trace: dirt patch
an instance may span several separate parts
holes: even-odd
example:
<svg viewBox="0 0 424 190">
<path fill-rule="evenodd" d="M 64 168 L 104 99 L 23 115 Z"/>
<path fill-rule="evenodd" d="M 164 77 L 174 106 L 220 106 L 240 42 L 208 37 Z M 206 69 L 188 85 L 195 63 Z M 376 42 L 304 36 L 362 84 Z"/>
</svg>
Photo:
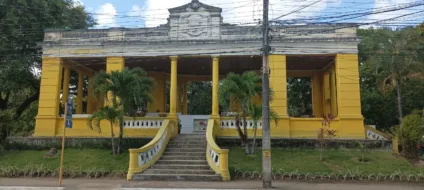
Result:
<svg viewBox="0 0 424 190">
<path fill-rule="evenodd" d="M 424 168 L 424 160 L 420 160 L 414 163 L 413 164 L 414 167 L 420 168 Z"/>
<path fill-rule="evenodd" d="M 44 158 L 52 158 L 57 157 L 58 152 L 56 148 L 52 148 L 47 152 L 46 153 L 44 156 Z"/>
</svg>

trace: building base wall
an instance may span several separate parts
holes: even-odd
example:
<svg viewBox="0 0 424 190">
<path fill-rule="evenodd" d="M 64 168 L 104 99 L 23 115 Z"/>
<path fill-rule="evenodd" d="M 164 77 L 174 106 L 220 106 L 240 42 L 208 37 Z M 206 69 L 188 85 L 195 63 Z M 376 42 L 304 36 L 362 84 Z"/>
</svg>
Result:
<svg viewBox="0 0 424 190">
<path fill-rule="evenodd" d="M 317 136 L 318 129 L 322 127 L 322 118 L 283 118 L 278 120 L 277 124 L 273 121 L 271 121 L 271 138 L 316 138 Z M 336 118 L 331 124 L 332 129 L 336 130 L 336 139 L 366 139 L 364 126 L 362 118 L 352 119 L 344 119 Z M 222 128 L 218 136 L 221 137 L 237 137 L 238 133 L 235 127 L 230 128 Z M 257 136 L 262 138 L 262 129 L 258 127 L 257 132 Z M 253 128 L 248 128 L 248 133 L 249 137 L 253 137 Z"/>
</svg>

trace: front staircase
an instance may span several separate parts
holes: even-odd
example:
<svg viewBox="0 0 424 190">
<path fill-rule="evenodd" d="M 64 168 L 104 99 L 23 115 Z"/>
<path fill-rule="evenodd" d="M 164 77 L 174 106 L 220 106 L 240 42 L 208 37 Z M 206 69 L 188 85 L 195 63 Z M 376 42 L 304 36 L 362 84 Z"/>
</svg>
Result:
<svg viewBox="0 0 424 190">
<path fill-rule="evenodd" d="M 197 132 L 197 133 L 180 135 L 170 141 L 166 148 L 166 149 L 161 158 L 152 166 L 150 168 L 139 174 L 134 174 L 132 178 L 134 180 L 180 180 L 203 181 L 221 181 L 221 177 L 214 172 L 207 163 L 206 156 L 206 138 L 204 132 Z"/>
</svg>

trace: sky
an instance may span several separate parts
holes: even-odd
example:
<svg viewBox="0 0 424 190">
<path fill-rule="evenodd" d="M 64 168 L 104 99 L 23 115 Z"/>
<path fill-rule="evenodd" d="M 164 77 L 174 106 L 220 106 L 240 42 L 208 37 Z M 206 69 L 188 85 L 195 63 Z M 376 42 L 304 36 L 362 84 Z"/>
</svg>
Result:
<svg viewBox="0 0 424 190">
<path fill-rule="evenodd" d="M 290 23 L 297 22 L 295 23 L 304 22 L 304 20 L 300 21 L 299 19 L 307 19 L 325 16 L 331 16 L 333 20 L 341 19 L 337 22 L 370 23 L 407 14 L 413 14 L 388 22 L 383 22 L 387 25 L 394 26 L 408 24 L 415 24 L 420 22 L 424 22 L 424 12 L 414 14 L 413 13 L 424 10 L 424 6 L 413 7 L 408 9 L 370 15 L 347 20 L 342 20 L 339 16 L 344 13 L 356 13 L 359 11 L 373 11 L 384 10 L 384 8 L 393 8 L 393 6 L 403 6 L 407 3 L 424 3 L 424 0 L 270 0 L 270 6 L 269 14 L 270 20 L 277 18 L 283 22 Z M 85 6 L 86 11 L 92 14 L 99 24 L 95 28 L 125 27 L 129 28 L 140 27 L 153 27 L 166 23 L 169 13 L 167 9 L 183 5 L 192 1 L 190 0 L 73 0 Z M 200 0 L 202 3 L 223 8 L 223 22 L 234 24 L 252 24 L 259 23 L 262 17 L 262 0 Z M 310 22 L 318 22 L 323 20 L 307 20 Z M 365 27 L 370 25 L 363 25 Z"/>
</svg>

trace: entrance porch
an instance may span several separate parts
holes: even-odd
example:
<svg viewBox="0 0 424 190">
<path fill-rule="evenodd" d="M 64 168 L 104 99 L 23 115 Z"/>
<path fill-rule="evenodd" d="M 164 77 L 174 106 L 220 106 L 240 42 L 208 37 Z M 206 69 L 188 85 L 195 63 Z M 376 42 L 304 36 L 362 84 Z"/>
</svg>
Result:
<svg viewBox="0 0 424 190">
<path fill-rule="evenodd" d="M 87 117 L 104 105 L 103 98 L 94 97 L 91 82 L 93 75 L 100 70 L 105 70 L 109 72 L 127 67 L 131 68 L 140 67 L 147 71 L 156 83 L 153 93 L 154 103 L 147 105 L 147 115 L 143 117 L 126 117 L 124 127 L 124 136 L 131 137 L 154 137 L 165 119 L 176 121 L 181 120 L 182 133 L 190 133 L 197 130 L 206 130 L 207 119 L 214 119 L 219 122 L 220 130 L 216 132 L 216 136 L 237 137 L 234 118 L 224 116 L 229 112 L 238 112 L 236 106 L 220 109 L 218 98 L 219 80 L 230 72 L 239 73 L 246 71 L 256 71 L 260 73 L 262 57 L 255 55 L 229 55 L 225 56 L 197 55 L 153 57 L 109 57 L 77 58 L 55 58 L 45 57 L 43 61 L 42 84 L 40 97 L 39 112 L 36 123 L 35 136 L 56 136 L 61 134 L 63 127 L 62 105 L 69 96 L 75 97 L 74 127 L 68 130 L 67 135 L 81 137 L 111 136 L 106 123 L 102 134 L 87 129 Z M 335 55 L 270 55 L 270 84 L 275 94 L 274 100 L 271 104 L 272 109 L 279 115 L 278 123 L 271 122 L 271 135 L 275 138 L 315 138 L 317 129 L 321 127 L 322 115 L 330 114 L 336 117 L 330 127 L 337 129 L 337 138 L 350 138 L 361 139 L 365 138 L 365 131 L 363 125 L 363 119 L 360 112 L 360 106 L 357 55 L 353 54 L 339 54 Z M 291 84 L 286 82 L 291 78 L 305 78 L 310 81 L 311 112 L 304 114 L 291 114 L 287 94 Z M 210 103 L 210 114 L 195 116 L 188 112 L 188 106 L 189 102 L 187 96 L 189 83 L 200 81 L 210 83 L 212 93 Z M 249 135 L 253 134 L 253 120 L 248 120 Z M 259 120 L 258 135 L 261 136 L 261 124 Z M 115 126 L 114 130 L 118 131 L 119 127 Z M 238 105 L 234 101 L 231 105 Z"/>
</svg>

